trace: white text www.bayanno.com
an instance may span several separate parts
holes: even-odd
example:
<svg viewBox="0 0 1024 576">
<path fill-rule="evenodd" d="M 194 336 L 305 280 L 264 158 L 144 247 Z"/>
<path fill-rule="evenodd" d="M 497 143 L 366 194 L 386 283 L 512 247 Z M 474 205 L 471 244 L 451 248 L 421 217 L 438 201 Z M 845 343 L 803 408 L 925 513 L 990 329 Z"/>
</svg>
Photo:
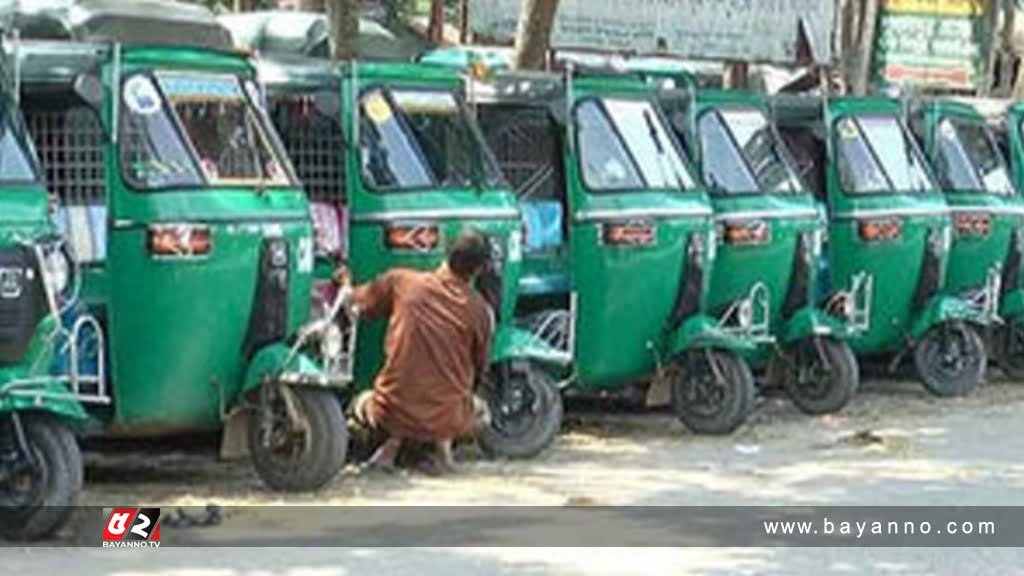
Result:
<svg viewBox="0 0 1024 576">
<path fill-rule="evenodd" d="M 987 521 L 954 521 L 934 523 L 926 521 L 842 521 L 826 518 L 819 521 L 763 521 L 766 535 L 809 535 L 817 535 L 851 537 L 859 539 L 868 536 L 942 535 L 995 535 L 995 522 Z"/>
</svg>

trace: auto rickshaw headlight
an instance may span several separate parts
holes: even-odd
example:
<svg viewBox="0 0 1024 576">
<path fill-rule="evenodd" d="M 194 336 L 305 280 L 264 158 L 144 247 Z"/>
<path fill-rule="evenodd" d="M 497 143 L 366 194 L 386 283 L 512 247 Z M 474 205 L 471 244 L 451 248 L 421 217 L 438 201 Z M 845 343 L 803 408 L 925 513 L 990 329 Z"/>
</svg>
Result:
<svg viewBox="0 0 1024 576">
<path fill-rule="evenodd" d="M 739 326 L 742 330 L 748 330 L 753 324 L 753 303 L 751 299 L 746 299 L 739 305 L 737 312 L 737 319 Z"/>
<path fill-rule="evenodd" d="M 320 344 L 322 358 L 331 359 L 337 358 L 341 355 L 343 347 L 343 335 L 341 329 L 337 324 L 332 322 L 327 327 L 322 334 Z"/>
<path fill-rule="evenodd" d="M 64 292 L 69 286 L 71 274 L 71 264 L 66 255 L 63 251 L 56 247 L 52 247 L 47 250 L 43 259 L 44 274 L 44 278 L 47 283 L 49 288 L 55 293 L 60 294 Z"/>
</svg>

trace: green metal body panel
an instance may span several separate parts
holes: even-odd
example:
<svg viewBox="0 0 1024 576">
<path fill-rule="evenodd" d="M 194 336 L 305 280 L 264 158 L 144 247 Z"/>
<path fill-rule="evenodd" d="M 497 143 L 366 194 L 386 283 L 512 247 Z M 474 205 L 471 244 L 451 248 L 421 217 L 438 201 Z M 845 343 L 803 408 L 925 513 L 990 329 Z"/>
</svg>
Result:
<svg viewBox="0 0 1024 576">
<path fill-rule="evenodd" d="M 787 296 L 796 263 L 798 242 L 802 234 L 812 239 L 825 228 L 816 201 L 809 191 L 789 194 L 759 193 L 736 195 L 712 195 L 711 200 L 719 226 L 761 221 L 770 226 L 769 238 L 765 243 L 754 245 L 731 245 L 720 234 L 716 261 L 712 278 L 708 307 L 713 314 L 720 314 L 734 302 L 747 296 L 754 285 L 761 283 L 766 287 L 770 302 L 769 325 L 770 332 L 788 342 L 816 334 L 824 322 L 809 322 L 783 316 L 783 306 Z M 694 118 L 698 119 L 710 111 L 734 108 L 760 111 L 768 116 L 767 105 L 761 96 L 742 92 L 727 92 L 710 90 L 698 92 L 695 104 Z M 759 346 L 756 354 L 747 356 L 755 366 L 762 365 L 776 351 L 773 343 L 767 342 Z M 809 264 L 808 302 L 813 303 L 812 292 L 817 281 L 818 259 L 822 257 L 819 250 Z M 698 157 L 698 164 L 709 160 Z M 691 137 L 695 142 L 698 137 L 694 132 Z M 845 335 L 845 329 L 836 333 Z"/>
<path fill-rule="evenodd" d="M 350 262 L 355 283 L 367 282 L 386 270 L 397 267 L 432 269 L 443 263 L 446 246 L 466 230 L 475 230 L 499 239 L 504 257 L 502 276 L 502 309 L 498 312 L 499 324 L 512 319 L 514 315 L 515 296 L 521 271 L 521 224 L 512 191 L 507 189 L 436 189 L 385 193 L 371 190 L 363 183 L 359 147 L 350 146 L 345 160 L 351 225 L 349 242 Z M 359 64 L 343 68 L 341 87 L 342 124 L 349 142 L 355 141 L 354 121 L 358 116 L 357 95 L 374 86 L 420 88 L 461 89 L 462 79 L 452 71 L 413 64 L 389 64 Z M 370 386 L 383 361 L 383 343 L 386 321 L 362 321 L 356 363 L 356 387 L 362 389 Z M 442 238 L 436 249 L 423 252 L 399 251 L 388 248 L 384 242 L 386 227 L 392 223 L 422 223 L 437 224 Z M 497 345 L 492 348 L 493 358 L 504 358 L 509 354 Z"/>
<path fill-rule="evenodd" d="M 494 336 L 491 360 L 496 363 L 524 359 L 530 359 L 551 367 L 565 366 L 571 359 L 567 355 L 552 347 L 529 331 L 518 328 L 506 323 L 499 326 Z"/>
<path fill-rule="evenodd" d="M 291 333 L 308 317 L 313 263 L 301 264 L 303 250 L 312 251 L 312 230 L 307 199 L 299 188 L 280 187 L 261 191 L 248 187 L 140 192 L 131 189 L 122 179 L 116 144 L 108 140 L 104 147 L 110 220 L 107 259 L 84 274 L 84 293 L 89 304 L 104 311 L 110 353 L 110 375 L 114 409 L 105 425 L 121 434 L 153 434 L 220 428 L 223 414 L 239 400 L 248 368 L 242 351 L 254 301 L 261 245 L 265 238 L 286 238 L 290 248 L 288 323 Z M 138 71 L 159 70 L 224 73 L 251 77 L 254 72 L 244 56 L 186 48 L 126 48 L 121 55 L 121 78 Z M 207 256 L 191 258 L 154 258 L 147 251 L 147 228 L 152 224 L 208 224 L 213 248 Z M 112 126 L 115 72 L 113 61 L 107 61 L 101 70 L 105 93 L 101 114 L 108 131 Z"/>
<path fill-rule="evenodd" d="M 617 387 L 650 375 L 656 370 L 657 352 L 667 356 L 679 350 L 673 347 L 700 341 L 696 329 L 690 337 L 679 340 L 663 332 L 681 282 L 688 240 L 691 234 L 701 235 L 707 248 L 713 232 L 709 201 L 702 191 L 630 191 L 610 193 L 590 193 L 584 186 L 575 149 L 568 149 L 565 161 L 570 213 L 570 247 L 573 288 L 578 298 L 575 359 L 579 386 L 586 388 Z M 629 213 L 642 214 L 653 209 L 672 216 L 654 217 L 655 239 L 651 245 L 631 247 L 606 245 L 601 242 L 600 227 L 604 221 L 630 219 Z M 643 82 L 622 78 L 579 78 L 573 85 L 573 105 L 588 97 L 619 96 L 653 99 L 653 92 Z M 706 271 L 702 299 L 706 293 L 710 274 Z"/>
<path fill-rule="evenodd" d="M 1006 135 L 1010 169 L 1013 183 L 1017 193 L 1015 199 L 1019 204 L 1024 204 L 1024 148 L 1024 134 L 1022 126 L 1024 122 L 1024 105 L 1018 103 L 1010 106 L 1006 112 Z M 1024 314 L 1024 276 L 1019 281 L 1017 286 L 1003 286 L 1004 293 L 1001 301 L 1000 314 L 1005 318 L 1016 318 Z M 1022 243 L 1021 249 L 1024 250 L 1024 231 L 1022 229 L 1020 239 Z"/>
<path fill-rule="evenodd" d="M 930 328 L 938 324 L 951 321 L 961 321 L 981 325 L 989 324 L 990 320 L 976 307 L 958 297 L 940 295 L 930 299 L 921 311 L 914 316 L 908 332 L 909 338 L 913 341 L 920 339 Z"/>
<path fill-rule="evenodd" d="M 952 294 L 982 288 L 985 284 L 989 271 L 995 267 L 1002 267 L 1009 254 L 1014 233 L 1024 227 L 1024 205 L 1018 192 L 1008 196 L 993 194 L 983 190 L 959 191 L 945 190 L 945 196 L 953 214 L 975 214 L 988 216 L 990 223 L 987 235 L 960 234 L 955 228 L 946 276 L 947 288 Z M 924 151 L 934 166 L 938 160 L 939 124 L 945 117 L 984 126 L 985 118 L 968 104 L 950 101 L 934 101 L 923 106 L 919 113 L 923 131 Z M 1012 291 L 1021 287 L 1003 287 Z"/>
<path fill-rule="evenodd" d="M 939 320 L 926 312 L 932 304 L 928 303 L 915 310 L 914 298 L 920 277 L 930 229 L 949 238 L 951 223 L 947 205 L 940 191 L 919 193 L 847 194 L 841 190 L 832 143 L 834 123 L 847 116 L 868 115 L 888 115 L 902 118 L 902 107 L 899 102 L 877 98 L 836 98 L 829 101 L 825 118 L 829 160 L 826 171 L 826 182 L 830 214 L 828 254 L 832 286 L 848 285 L 855 274 L 866 272 L 874 278 L 873 295 L 869 328 L 851 339 L 850 344 L 858 354 L 892 353 L 902 348 L 918 329 L 911 328 Z M 857 227 L 858 221 L 871 218 L 897 218 L 902 224 L 902 235 L 891 241 L 867 242 L 860 238 Z M 940 257 L 940 280 L 945 273 L 949 251 L 943 250 Z"/>
<path fill-rule="evenodd" d="M 321 374 L 320 366 L 313 360 L 304 354 L 298 353 L 292 356 L 290 347 L 281 343 L 275 343 L 267 346 L 257 351 L 253 356 L 247 367 L 241 392 L 245 393 L 254 390 L 283 371 L 298 377 L 315 377 Z"/>
</svg>

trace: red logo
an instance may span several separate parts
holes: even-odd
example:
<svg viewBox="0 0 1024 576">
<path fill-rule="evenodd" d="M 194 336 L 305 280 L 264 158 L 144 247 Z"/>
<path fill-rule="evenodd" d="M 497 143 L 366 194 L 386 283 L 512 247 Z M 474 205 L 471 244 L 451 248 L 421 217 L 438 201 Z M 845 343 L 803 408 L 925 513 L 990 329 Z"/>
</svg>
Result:
<svg viewBox="0 0 1024 576">
<path fill-rule="evenodd" d="M 105 521 L 103 532 L 103 542 L 132 542 L 137 543 L 160 542 L 160 508 L 105 508 L 103 513 Z"/>
</svg>

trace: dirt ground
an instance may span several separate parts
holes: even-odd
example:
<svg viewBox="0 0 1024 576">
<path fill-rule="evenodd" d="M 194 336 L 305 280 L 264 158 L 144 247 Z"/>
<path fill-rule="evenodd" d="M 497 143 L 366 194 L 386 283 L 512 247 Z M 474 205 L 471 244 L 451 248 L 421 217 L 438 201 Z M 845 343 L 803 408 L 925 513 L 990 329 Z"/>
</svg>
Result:
<svg viewBox="0 0 1024 576">
<path fill-rule="evenodd" d="M 561 505 L 580 501 L 601 505 L 874 504 L 1024 504 L 1024 436 L 1020 432 L 1024 409 L 1024 385 L 994 382 L 968 399 L 936 399 L 913 382 L 872 382 L 841 414 L 812 418 L 800 413 L 783 398 L 764 399 L 749 422 L 730 437 L 701 437 L 688 433 L 670 413 L 589 405 L 568 411 L 565 429 L 552 450 L 533 461 L 501 462 L 479 459 L 469 450 L 458 475 L 436 479 L 413 473 L 360 477 L 356 466 L 350 466 L 329 487 L 314 495 L 284 496 L 265 491 L 247 462 L 221 462 L 215 458 L 215 438 L 163 444 L 119 444 L 88 453 L 85 504 L 105 505 L 141 502 L 164 506 L 288 504 L 376 505 L 385 504 Z"/>
<path fill-rule="evenodd" d="M 116 444 L 88 453 L 85 504 L 182 506 L 289 505 L 558 505 L 573 504 L 628 505 L 819 505 L 1024 505 L 1024 385 L 994 382 L 972 397 L 950 400 L 932 398 L 915 382 L 871 382 L 841 415 L 811 418 L 798 413 L 784 398 L 765 399 L 748 424 L 729 437 L 699 437 L 686 432 L 670 413 L 621 410 L 610 412 L 591 405 L 569 411 L 565 429 L 552 450 L 537 460 L 521 462 L 466 461 L 459 475 L 435 479 L 415 474 L 361 477 L 353 465 L 319 494 L 285 497 L 265 491 L 246 462 L 218 463 L 211 439 L 161 444 Z M 898 574 L 1024 574 L 1023 549 L 917 548 L 719 548 L 623 549 L 492 548 L 412 549 L 406 548 L 200 549 L 169 548 L 120 554 L 96 548 L 60 549 L 0 549 L 0 573 L 124 576 L 347 576 L 351 574 L 645 574 Z M 252 526 L 267 522 L 259 508 L 236 511 L 226 508 L 225 524 Z M 294 534 L 294 545 L 303 543 L 297 526 L 275 526 L 281 534 Z"/>
</svg>

